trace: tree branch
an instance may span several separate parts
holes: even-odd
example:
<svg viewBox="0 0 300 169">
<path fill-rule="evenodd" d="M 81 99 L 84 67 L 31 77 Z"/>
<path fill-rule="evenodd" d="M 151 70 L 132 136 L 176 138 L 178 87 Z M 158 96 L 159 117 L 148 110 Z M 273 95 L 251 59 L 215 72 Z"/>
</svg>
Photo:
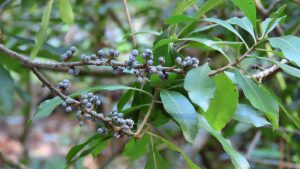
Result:
<svg viewBox="0 0 300 169">
<path fill-rule="evenodd" d="M 280 67 L 275 64 L 269 68 L 264 70 L 264 71 L 254 74 L 253 77 L 254 78 L 258 79 L 260 83 L 262 80 L 262 79 L 270 75 L 275 73 L 276 72 L 281 69 Z M 282 59 L 280 62 L 284 64 L 287 64 L 288 62 L 288 60 L 286 59 Z"/>
<path fill-rule="evenodd" d="M 19 169 L 27 169 L 27 167 L 22 164 L 17 162 L 13 160 L 8 157 L 0 150 L 0 160 L 4 162 L 6 164 L 14 168 Z"/>
</svg>

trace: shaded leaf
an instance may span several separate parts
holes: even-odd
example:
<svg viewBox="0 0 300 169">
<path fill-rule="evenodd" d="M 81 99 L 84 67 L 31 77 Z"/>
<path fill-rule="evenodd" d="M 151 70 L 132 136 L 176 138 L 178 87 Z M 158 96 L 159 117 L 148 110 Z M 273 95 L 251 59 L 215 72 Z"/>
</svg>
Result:
<svg viewBox="0 0 300 169">
<path fill-rule="evenodd" d="M 135 160 L 145 155 L 148 151 L 149 144 L 150 140 L 150 136 L 149 135 L 145 135 L 139 140 L 134 139 L 136 138 L 131 138 L 125 146 L 125 148 L 122 155 L 131 158 L 133 160 Z M 139 151 L 136 151 L 137 150 Z"/>
<path fill-rule="evenodd" d="M 36 56 L 46 39 L 48 26 L 49 24 L 51 12 L 53 1 L 54 0 L 49 0 L 47 4 L 43 13 L 41 24 L 40 30 L 36 36 L 35 41 L 35 45 L 30 54 L 32 58 L 36 57 Z"/>
<path fill-rule="evenodd" d="M 238 71 L 236 69 L 234 72 L 236 81 L 239 84 L 243 91 L 246 97 L 254 107 L 264 112 L 269 120 L 270 120 L 273 126 L 273 128 L 277 128 L 278 127 L 279 119 L 279 108 L 277 103 L 275 99 L 274 98 L 251 79 L 245 76 Z"/>
<path fill-rule="evenodd" d="M 151 140 L 150 143 L 151 143 L 150 146 L 150 151 L 147 157 L 147 161 L 146 164 L 145 169 L 159 169 L 163 168 L 164 169 L 168 169 L 169 167 L 167 163 L 161 156 L 157 150 L 153 140 L 152 136 L 151 134 L 150 139 Z"/>
<path fill-rule="evenodd" d="M 289 35 L 288 36 L 276 37 L 268 38 L 269 43 L 270 41 L 271 46 L 275 48 L 279 48 L 283 53 L 285 57 L 289 60 L 295 62 L 299 67 L 300 65 L 300 38 L 295 36 Z"/>
<path fill-rule="evenodd" d="M 174 15 L 170 17 L 165 20 L 165 24 L 175 24 L 183 22 L 191 22 L 199 20 L 197 18 L 185 15 L 175 15 L 174 17 Z"/>
<path fill-rule="evenodd" d="M 224 1 L 222 0 L 206 0 L 199 8 L 199 9 L 196 14 L 196 17 L 200 18 L 203 15 L 207 12 L 211 10 L 222 3 Z"/>
<path fill-rule="evenodd" d="M 234 17 L 228 20 L 225 21 L 228 22 L 231 24 L 233 24 L 239 26 L 250 34 L 255 42 L 256 42 L 256 39 L 254 29 L 252 24 L 248 18 L 246 17 L 240 18 Z"/>
<path fill-rule="evenodd" d="M 160 95 L 164 108 L 175 120 L 180 126 L 183 132 L 184 137 L 187 141 L 192 143 L 194 140 L 198 132 L 197 121 L 196 116 L 196 112 L 194 108 L 187 98 L 180 93 L 173 91 L 161 90 Z"/>
<path fill-rule="evenodd" d="M 262 27 L 262 36 L 261 38 L 265 37 L 266 33 L 267 34 L 275 28 L 278 24 L 284 17 L 279 18 L 282 14 L 284 10 L 287 6 L 285 3 L 283 6 L 282 6 L 275 12 L 270 15 L 270 18 L 267 18 L 264 22 L 263 20 Z"/>
<path fill-rule="evenodd" d="M 270 125 L 270 124 L 265 118 L 258 114 L 260 113 L 255 110 L 255 109 L 245 104 L 239 104 L 236 112 L 233 117 L 233 119 L 237 120 L 242 122 L 251 124 L 256 127 L 261 127 L 266 125 Z"/>
<path fill-rule="evenodd" d="M 5 112 L 9 113 L 12 110 L 15 98 L 14 91 L 14 82 L 9 72 L 0 65 L 0 77 L 1 81 L 0 94 L 0 110 L 1 112 Z"/>
</svg>

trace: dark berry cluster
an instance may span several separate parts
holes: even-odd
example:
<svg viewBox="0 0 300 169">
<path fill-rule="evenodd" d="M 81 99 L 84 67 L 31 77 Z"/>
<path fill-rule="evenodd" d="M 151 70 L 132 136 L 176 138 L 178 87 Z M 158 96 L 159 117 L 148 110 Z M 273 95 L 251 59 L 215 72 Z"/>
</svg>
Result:
<svg viewBox="0 0 300 169">
<path fill-rule="evenodd" d="M 61 60 L 67 62 L 65 61 L 69 61 L 73 56 L 76 51 L 76 47 L 73 46 L 68 49 L 70 50 L 68 50 L 63 54 L 61 56 Z"/>
<path fill-rule="evenodd" d="M 95 121 L 97 120 L 103 123 L 105 127 L 99 128 L 98 127 L 97 131 L 100 135 L 108 134 L 111 130 L 114 136 L 114 137 L 119 138 L 125 135 L 133 135 L 132 129 L 134 124 L 134 121 L 130 119 L 125 119 L 123 114 L 114 110 L 106 116 L 105 114 L 101 113 L 97 113 L 95 109 L 102 104 L 101 103 L 100 97 L 92 93 L 85 93 L 87 94 L 82 94 L 77 100 L 67 97 L 62 104 L 62 105 L 65 109 L 66 112 L 69 112 L 76 111 L 76 117 L 78 124 L 78 125 L 83 126 L 84 124 L 87 120 Z M 65 81 L 59 83 L 59 86 L 68 87 L 69 85 L 69 81 L 67 80 L 63 80 Z"/>
<path fill-rule="evenodd" d="M 182 59 L 179 57 L 178 56 L 175 60 L 175 62 L 178 66 L 179 65 L 184 69 L 190 68 L 194 68 L 199 66 L 199 62 L 200 63 L 198 58 L 194 57 L 187 56 L 187 58 L 186 56 L 182 62 Z"/>
<path fill-rule="evenodd" d="M 63 81 L 59 83 L 57 88 L 63 91 L 66 91 L 68 89 L 69 85 L 69 80 L 66 79 L 64 80 Z"/>
</svg>

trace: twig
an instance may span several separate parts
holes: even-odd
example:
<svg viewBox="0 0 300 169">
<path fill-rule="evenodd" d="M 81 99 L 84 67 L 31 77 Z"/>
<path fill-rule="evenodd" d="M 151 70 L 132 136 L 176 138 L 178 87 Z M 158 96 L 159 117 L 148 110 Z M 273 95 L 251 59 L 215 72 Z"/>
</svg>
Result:
<svg viewBox="0 0 300 169">
<path fill-rule="evenodd" d="M 27 167 L 22 164 L 19 163 L 13 160 L 8 157 L 0 150 L 0 160 L 4 162 L 6 164 L 14 168 L 19 169 L 27 169 Z"/>
<path fill-rule="evenodd" d="M 265 165 L 271 166 L 278 167 L 279 163 L 279 161 L 278 160 L 264 159 L 251 158 L 247 160 L 249 160 L 249 161 L 260 164 Z M 300 169 L 300 165 L 298 164 L 286 162 L 282 162 L 281 165 L 285 168 L 296 169 Z"/>
<path fill-rule="evenodd" d="M 134 30 L 134 26 L 133 26 L 130 14 L 127 3 L 127 0 L 124 0 L 125 9 L 127 17 L 127 18 L 130 28 L 132 35 L 132 40 L 134 48 L 136 45 L 136 40 L 134 35 L 135 31 Z"/>
<path fill-rule="evenodd" d="M 253 77 L 254 78 L 258 79 L 260 83 L 262 80 L 262 79 L 274 73 L 279 70 L 280 70 L 280 67 L 274 64 L 274 65 L 269 68 L 264 70 L 264 71 L 254 74 Z M 282 59 L 280 62 L 284 64 L 287 64 L 288 62 L 288 60 L 286 59 Z"/>
<path fill-rule="evenodd" d="M 134 136 L 137 138 L 139 138 L 143 129 L 151 114 L 153 110 L 154 106 L 156 102 L 156 100 L 159 94 L 159 90 L 160 92 L 159 88 L 156 88 L 153 95 L 152 100 L 152 101 L 148 110 L 142 122 L 136 132 Z"/>
<path fill-rule="evenodd" d="M 251 158 L 251 156 L 258 143 L 260 139 L 262 134 L 261 131 L 260 131 L 256 132 L 256 133 L 249 146 L 247 150 L 246 157 L 247 158 Z"/>
</svg>

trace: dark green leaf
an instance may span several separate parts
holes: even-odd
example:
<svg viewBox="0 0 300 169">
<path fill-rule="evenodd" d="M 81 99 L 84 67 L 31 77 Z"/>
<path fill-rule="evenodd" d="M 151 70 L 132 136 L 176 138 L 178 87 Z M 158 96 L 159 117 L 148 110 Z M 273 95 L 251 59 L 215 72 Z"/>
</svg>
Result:
<svg viewBox="0 0 300 169">
<path fill-rule="evenodd" d="M 236 69 L 234 72 L 236 81 L 239 84 L 243 91 L 246 97 L 254 107 L 264 112 L 269 120 L 270 120 L 273 126 L 273 128 L 277 128 L 278 127 L 279 119 L 279 108 L 277 103 L 274 97 L 273 97 L 263 89 L 251 79 L 245 76 L 238 71 Z"/>
<path fill-rule="evenodd" d="M 236 6 L 240 8 L 240 9 L 245 15 L 246 16 L 248 17 L 252 24 L 255 29 L 256 27 L 256 8 L 255 4 L 253 0 L 231 0 Z"/>
<path fill-rule="evenodd" d="M 96 144 L 93 149 L 91 153 L 94 159 L 96 159 L 97 156 L 106 148 L 109 143 L 109 139 L 105 140 L 101 141 L 103 140 L 98 141 L 100 140 L 95 140 L 95 144 Z"/>
<path fill-rule="evenodd" d="M 197 68 L 190 70 L 187 74 L 184 81 L 184 87 L 186 91 L 187 91 L 192 102 L 200 107 L 205 111 L 208 109 L 209 105 L 209 100 L 213 97 L 215 89 L 215 83 L 213 79 L 209 78 L 208 74 L 211 70 L 208 65 L 209 64 L 205 64 Z"/>
<path fill-rule="evenodd" d="M 266 35 L 275 28 L 278 24 L 280 22 L 285 18 L 283 17 L 280 18 L 280 17 L 282 14 L 284 10 L 287 6 L 285 3 L 283 6 L 282 6 L 275 12 L 270 15 L 270 18 L 267 18 L 264 22 L 263 20 L 262 27 L 262 36 L 261 38 L 265 37 L 265 35 Z"/>
<path fill-rule="evenodd" d="M 197 3 L 197 0 L 182 0 L 181 2 L 180 0 L 173 12 L 173 15 L 179 15 L 183 14 L 184 11 L 193 5 Z"/>
<path fill-rule="evenodd" d="M 199 125 L 202 128 L 208 132 L 216 138 L 222 145 L 225 151 L 230 157 L 235 169 L 250 169 L 250 166 L 245 157 L 235 150 L 231 144 L 231 142 L 223 137 L 220 132 L 217 131 L 213 129 L 202 115 L 198 115 Z"/>
<path fill-rule="evenodd" d="M 197 121 L 196 116 L 196 112 L 193 106 L 186 97 L 179 93 L 174 91 L 161 90 L 160 95 L 164 108 L 179 124 L 183 132 L 184 136 L 187 141 L 192 143 L 194 140 L 198 132 Z"/>
<path fill-rule="evenodd" d="M 164 138 L 158 135 L 148 132 L 148 134 L 157 138 L 161 140 L 170 150 L 180 153 L 181 155 L 185 160 L 189 169 L 200 169 L 200 167 L 198 166 L 191 160 L 189 158 L 183 151 L 171 142 Z"/>
<path fill-rule="evenodd" d="M 74 16 L 73 12 L 72 7 L 69 0 L 60 0 L 59 8 L 60 10 L 60 14 L 61 18 L 63 21 L 64 22 L 68 24 L 73 24 L 74 20 Z"/>
<path fill-rule="evenodd" d="M 132 90 L 128 90 L 124 93 L 123 94 L 119 100 L 117 107 L 119 111 L 122 111 L 125 105 L 129 102 L 132 97 L 134 93 L 134 91 Z"/>
<path fill-rule="evenodd" d="M 194 17 L 183 15 L 174 15 L 176 16 L 172 16 L 168 18 L 165 20 L 165 24 L 175 24 L 183 22 L 190 22 L 197 21 L 198 19 Z"/>
<path fill-rule="evenodd" d="M 36 56 L 46 39 L 48 26 L 49 24 L 51 13 L 52 6 L 53 2 L 53 0 L 49 0 L 45 9 L 43 13 L 41 25 L 40 29 L 37 35 L 36 36 L 35 41 L 35 45 L 30 54 L 32 58 L 36 57 Z"/>
<path fill-rule="evenodd" d="M 149 135 L 145 135 L 139 140 L 134 139 L 136 138 L 131 138 L 125 146 L 125 148 L 122 155 L 131 158 L 133 160 L 135 160 L 145 155 L 148 151 L 149 144 L 150 138 L 150 136 Z"/>
<path fill-rule="evenodd" d="M 196 14 L 196 17 L 200 18 L 203 15 L 207 12 L 211 10 L 222 3 L 224 1 L 222 0 L 206 0 L 199 8 L 199 9 Z"/>
<path fill-rule="evenodd" d="M 211 126 L 215 129 L 219 131 L 223 129 L 225 126 L 231 119 L 234 114 L 235 114 L 237 107 L 239 95 L 237 89 L 235 85 L 224 73 L 220 73 L 214 77 L 214 79 L 216 83 L 216 89 L 214 97 L 211 101 L 210 105 L 207 111 L 204 115 L 207 120 Z"/>
<path fill-rule="evenodd" d="M 226 22 L 230 22 L 228 23 L 233 24 L 239 26 L 250 34 L 255 42 L 256 42 L 256 37 L 255 35 L 253 26 L 247 17 L 239 18 L 236 17 L 232 18 L 226 21 Z"/>
<path fill-rule="evenodd" d="M 147 161 L 146 164 L 145 169 L 168 169 L 169 167 L 167 163 L 161 156 L 157 150 L 153 140 L 152 135 L 150 135 L 151 144 L 150 147 L 150 151 L 147 157 Z"/>
<path fill-rule="evenodd" d="M 253 108 L 245 104 L 239 104 L 236 112 L 234 116 L 233 115 L 233 119 L 237 120 L 242 122 L 251 124 L 256 127 L 261 127 L 266 125 L 270 125 L 270 124 L 265 118 L 261 116 L 259 112 L 258 112 Z"/>
<path fill-rule="evenodd" d="M 14 96 L 14 82 L 11 76 L 9 75 L 11 74 L 0 65 L 0 78 L 1 84 L 0 91 L 0 111 L 3 112 L 7 112 L 7 113 L 11 112 L 11 111 L 13 107 L 15 97 Z"/>
<path fill-rule="evenodd" d="M 295 36 L 288 35 L 288 36 L 277 37 L 269 38 L 268 39 L 272 47 L 277 48 L 279 48 L 283 53 L 285 57 L 289 60 L 295 62 L 299 67 L 300 65 L 300 38 Z"/>
</svg>

